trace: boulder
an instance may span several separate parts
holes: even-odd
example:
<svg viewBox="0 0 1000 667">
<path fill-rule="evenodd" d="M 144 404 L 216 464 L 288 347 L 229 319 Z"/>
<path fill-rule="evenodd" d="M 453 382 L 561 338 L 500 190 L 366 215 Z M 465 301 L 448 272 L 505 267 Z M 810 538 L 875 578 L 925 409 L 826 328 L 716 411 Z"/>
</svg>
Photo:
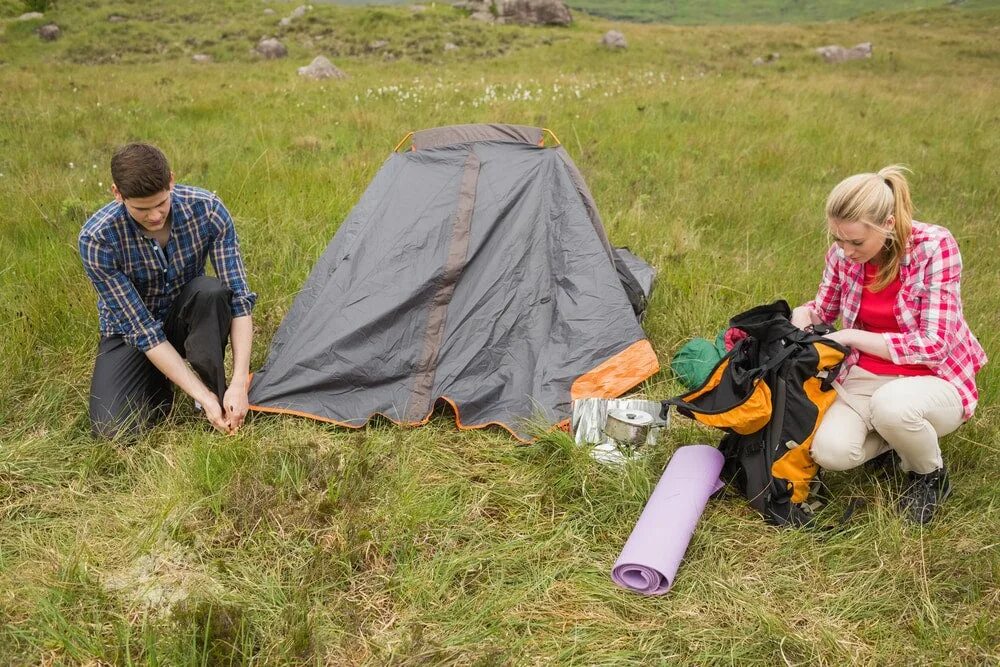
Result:
<svg viewBox="0 0 1000 667">
<path fill-rule="evenodd" d="M 487 11 L 476 11 L 471 14 L 469 18 L 473 20 L 489 23 L 493 23 L 496 19 L 496 18 L 491 12 Z"/>
<path fill-rule="evenodd" d="M 443 49 L 446 52 L 458 50 L 459 48 L 456 44 L 449 42 L 448 42 L 444 44 Z"/>
<path fill-rule="evenodd" d="M 303 5 L 295 8 L 290 14 L 288 18 L 292 19 L 296 19 L 300 18 L 304 16 L 308 10 L 308 7 Z"/>
<path fill-rule="evenodd" d="M 279 26 L 284 27 L 290 26 L 293 20 L 287 17 L 285 17 L 279 20 Z"/>
<path fill-rule="evenodd" d="M 194 54 L 192 57 L 192 62 L 202 64 L 210 63 L 214 60 L 212 56 L 208 54 Z"/>
<path fill-rule="evenodd" d="M 623 49 L 627 48 L 627 44 L 625 36 L 621 32 L 614 30 L 610 30 L 604 34 L 601 40 L 602 45 L 610 49 Z"/>
<path fill-rule="evenodd" d="M 263 14 L 268 16 L 273 15 L 277 12 L 272 8 L 266 8 L 263 10 Z"/>
<path fill-rule="evenodd" d="M 569 25 L 573 20 L 569 9 L 563 0 L 493 0 L 498 23 L 508 23 L 540 25 Z"/>
<path fill-rule="evenodd" d="M 44 14 L 40 12 L 28 12 L 21 15 L 17 18 L 17 21 L 27 21 L 40 19 L 44 17 Z"/>
<path fill-rule="evenodd" d="M 287 56 L 287 48 L 278 40 L 274 38 L 262 38 L 257 45 L 255 50 L 258 54 L 267 59 L 273 59 L 282 58 Z"/>
<path fill-rule="evenodd" d="M 839 63 L 854 60 L 870 58 L 873 51 L 872 42 L 864 42 L 856 45 L 850 49 L 837 45 L 831 45 L 817 48 L 816 51 L 823 59 L 826 63 Z"/>
<path fill-rule="evenodd" d="M 328 79 L 332 78 L 339 79 L 346 78 L 346 74 L 334 65 L 324 56 L 316 56 L 308 66 L 298 68 L 298 74 L 305 77 L 316 80 Z"/>
<path fill-rule="evenodd" d="M 37 32 L 40 38 L 45 41 L 54 41 L 60 37 L 61 31 L 59 27 L 55 24 L 47 24 L 38 28 Z"/>
</svg>

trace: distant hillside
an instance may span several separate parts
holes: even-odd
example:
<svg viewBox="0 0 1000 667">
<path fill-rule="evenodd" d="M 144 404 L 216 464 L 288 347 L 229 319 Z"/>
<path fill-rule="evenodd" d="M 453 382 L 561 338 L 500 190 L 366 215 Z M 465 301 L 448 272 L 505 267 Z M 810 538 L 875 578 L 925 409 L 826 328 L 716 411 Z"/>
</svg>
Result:
<svg viewBox="0 0 1000 667">
<path fill-rule="evenodd" d="M 877 2 L 862 0 L 570 0 L 568 5 L 604 17 L 644 22 L 664 22 L 689 25 L 696 24 L 791 23 L 849 19 L 868 12 L 906 10 L 952 5 L 981 8 L 1000 6 L 1000 0 L 884 0 Z"/>
<path fill-rule="evenodd" d="M 899 11 L 951 5 L 966 8 L 1000 7 L 1000 0 L 882 0 L 875 2 L 868 0 L 567 0 L 571 8 L 608 18 L 640 22 L 661 22 L 686 25 L 709 24 L 740 24 L 795 23 L 850 19 L 865 13 L 877 11 Z M 413 4 L 421 0 L 316 0 L 326 4 L 360 5 L 383 4 Z"/>
</svg>

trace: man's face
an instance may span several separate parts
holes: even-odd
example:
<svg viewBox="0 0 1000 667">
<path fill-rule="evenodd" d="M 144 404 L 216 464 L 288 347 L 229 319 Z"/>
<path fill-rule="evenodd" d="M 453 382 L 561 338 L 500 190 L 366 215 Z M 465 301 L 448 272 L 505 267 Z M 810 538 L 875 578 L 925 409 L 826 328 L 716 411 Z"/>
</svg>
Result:
<svg viewBox="0 0 1000 667">
<path fill-rule="evenodd" d="M 861 222 L 850 222 L 839 220 L 831 220 L 828 222 L 830 231 L 835 241 L 843 250 L 848 260 L 857 263 L 865 263 L 873 260 L 878 263 L 887 238 L 886 234 L 874 226 Z M 893 220 L 891 216 L 881 227 L 887 232 L 891 229 Z"/>
<path fill-rule="evenodd" d="M 168 221 L 171 207 L 171 194 L 174 182 L 172 177 L 169 188 L 149 196 L 143 197 L 124 198 L 114 184 L 112 187 L 116 200 L 124 204 L 131 217 L 142 227 L 151 233 L 162 230 Z"/>
</svg>

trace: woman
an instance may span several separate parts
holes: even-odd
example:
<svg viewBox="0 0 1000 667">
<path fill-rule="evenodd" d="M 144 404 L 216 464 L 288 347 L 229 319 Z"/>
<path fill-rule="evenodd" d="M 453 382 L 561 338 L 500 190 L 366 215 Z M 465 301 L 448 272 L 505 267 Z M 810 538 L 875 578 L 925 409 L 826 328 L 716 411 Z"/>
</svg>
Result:
<svg viewBox="0 0 1000 667">
<path fill-rule="evenodd" d="M 973 414 L 978 397 L 974 376 L 986 362 L 986 355 L 963 318 L 960 288 L 962 262 L 955 239 L 946 228 L 914 221 L 909 187 L 901 167 L 893 165 L 875 173 L 856 174 L 835 186 L 826 203 L 827 224 L 834 241 L 826 256 L 826 264 L 816 299 L 793 310 L 792 322 L 801 328 L 822 323 L 832 325 L 840 316 L 843 328 L 828 337 L 852 349 L 837 397 L 817 431 L 810 449 L 815 460 L 824 470 L 848 470 L 878 456 L 896 454 L 910 479 L 900 501 L 900 512 L 917 523 L 928 523 L 951 489 L 937 440 L 956 429 Z"/>
</svg>

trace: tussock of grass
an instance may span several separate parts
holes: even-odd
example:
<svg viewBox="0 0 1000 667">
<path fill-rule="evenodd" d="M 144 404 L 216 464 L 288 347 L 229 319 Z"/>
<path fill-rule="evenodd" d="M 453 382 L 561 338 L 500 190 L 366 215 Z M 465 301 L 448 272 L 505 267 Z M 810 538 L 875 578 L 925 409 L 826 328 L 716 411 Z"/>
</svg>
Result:
<svg viewBox="0 0 1000 667">
<path fill-rule="evenodd" d="M 582 16 L 569 30 L 479 25 L 446 6 L 361 10 L 320 5 L 283 34 L 291 53 L 287 61 L 258 62 L 247 51 L 293 4 L 267 19 L 260 3 L 58 3 L 47 17 L 65 26 L 63 39 L 42 44 L 30 24 L 0 23 L 0 360 L 0 663 L 225 664 L 983 664 L 1000 659 L 1000 593 L 997 376 L 991 365 L 979 376 L 982 403 L 974 421 L 942 443 L 956 489 L 938 520 L 923 530 L 903 525 L 894 510 L 901 480 L 857 471 L 827 478 L 834 500 L 821 519 L 834 525 L 853 497 L 867 502 L 841 530 L 781 531 L 767 527 L 737 499 L 710 502 L 670 594 L 650 600 L 614 588 L 608 573 L 669 456 L 682 443 L 715 442 L 719 436 L 678 418 L 653 452 L 620 468 L 603 467 L 559 432 L 524 447 L 499 430 L 458 432 L 449 413 L 416 430 L 378 422 L 354 432 L 294 418 L 258 416 L 231 439 L 210 432 L 188 400 L 179 398 L 170 420 L 132 443 L 91 440 L 85 405 L 96 340 L 95 298 L 76 257 L 75 238 L 83 217 L 108 200 L 107 159 L 113 147 L 134 138 L 155 141 L 170 155 L 179 180 L 215 189 L 234 213 L 258 301 L 254 368 L 306 275 L 393 146 L 410 130 L 450 123 L 513 122 L 552 127 L 587 177 L 613 242 L 631 247 L 661 270 L 645 327 L 664 364 L 688 337 L 715 335 L 735 312 L 782 296 L 795 303 L 812 297 L 826 243 L 820 211 L 829 187 L 848 174 L 900 161 L 911 165 L 919 219 L 949 225 L 963 246 L 966 316 L 988 351 L 997 349 L 997 210 L 997 11 L 936 9 L 809 26 L 700 27 L 628 26 L 629 50 L 611 54 L 596 44 L 610 24 Z M 813 46 L 873 40 L 873 59 L 832 68 L 817 61 Z M 322 51 L 352 76 L 337 82 L 303 82 L 293 71 Z M 650 397 L 672 396 L 679 388 L 666 370 L 640 388 Z M 754 69 L 749 61 L 776 50 L 779 62 Z M 211 66 L 188 62 L 200 50 L 217 57 Z M 0 0 L 0 16 L 17 16 L 20 6 Z M 386 38 L 391 59 L 366 46 Z M 439 47 L 447 40 L 461 48 L 446 55 Z"/>
</svg>

